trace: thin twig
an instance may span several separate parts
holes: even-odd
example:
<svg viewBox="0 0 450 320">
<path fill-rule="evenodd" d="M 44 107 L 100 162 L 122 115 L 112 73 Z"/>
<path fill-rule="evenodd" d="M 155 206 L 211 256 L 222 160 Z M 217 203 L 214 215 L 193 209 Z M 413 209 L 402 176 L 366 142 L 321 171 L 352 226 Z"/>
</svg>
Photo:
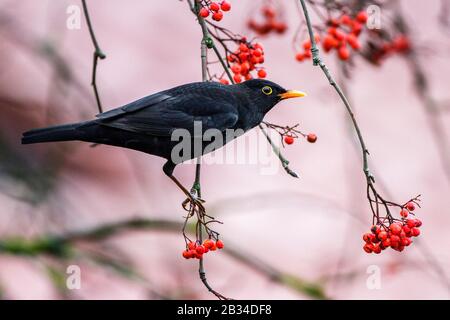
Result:
<svg viewBox="0 0 450 320">
<path fill-rule="evenodd" d="M 104 59 L 107 57 L 101 49 L 97 41 L 93 27 L 90 18 L 88 11 L 88 6 L 87 8 L 86 0 L 82 0 L 83 9 L 90 35 L 94 48 L 93 58 L 92 75 L 91 84 L 93 88 L 99 112 L 102 114 L 103 110 L 98 90 L 96 80 L 98 59 Z"/>
<path fill-rule="evenodd" d="M 48 255 L 63 258 L 70 257 L 71 249 L 78 242 L 93 242 L 104 241 L 112 237 L 128 231 L 149 230 L 154 230 L 175 233 L 179 233 L 182 224 L 178 222 L 164 219 L 155 219 L 133 218 L 133 219 L 101 225 L 97 227 L 69 232 L 62 235 L 44 235 L 36 238 L 26 239 L 16 237 L 0 239 L 0 253 L 29 256 Z M 326 299 L 323 289 L 320 283 L 310 282 L 293 275 L 286 273 L 271 266 L 265 262 L 238 248 L 228 241 L 225 241 L 227 245 L 223 252 L 233 258 L 271 280 L 300 293 L 304 294 L 312 298 L 319 298 Z M 191 224 L 188 228 L 188 232 L 195 233 L 194 229 Z"/>
</svg>

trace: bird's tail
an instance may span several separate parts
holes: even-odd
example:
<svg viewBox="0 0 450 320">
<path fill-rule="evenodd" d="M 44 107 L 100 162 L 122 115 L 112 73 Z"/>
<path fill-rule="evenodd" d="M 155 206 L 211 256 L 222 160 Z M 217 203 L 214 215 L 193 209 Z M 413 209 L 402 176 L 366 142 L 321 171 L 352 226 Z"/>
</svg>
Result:
<svg viewBox="0 0 450 320">
<path fill-rule="evenodd" d="M 44 128 L 34 129 L 23 133 L 22 140 L 22 144 L 30 144 L 44 142 L 67 141 L 76 140 L 80 139 L 80 132 L 76 129 L 81 125 L 78 123 L 73 123 L 75 124 L 70 124 L 54 126 Z"/>
</svg>

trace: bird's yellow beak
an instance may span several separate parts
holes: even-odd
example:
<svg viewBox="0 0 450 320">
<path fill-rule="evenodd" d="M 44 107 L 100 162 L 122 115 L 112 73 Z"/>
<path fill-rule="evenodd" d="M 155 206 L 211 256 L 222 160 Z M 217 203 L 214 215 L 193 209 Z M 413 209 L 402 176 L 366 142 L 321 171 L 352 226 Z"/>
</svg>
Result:
<svg viewBox="0 0 450 320">
<path fill-rule="evenodd" d="M 306 96 L 306 93 L 300 91 L 292 90 L 288 90 L 287 92 L 277 95 L 279 96 L 281 100 L 292 98 L 302 97 Z"/>
</svg>

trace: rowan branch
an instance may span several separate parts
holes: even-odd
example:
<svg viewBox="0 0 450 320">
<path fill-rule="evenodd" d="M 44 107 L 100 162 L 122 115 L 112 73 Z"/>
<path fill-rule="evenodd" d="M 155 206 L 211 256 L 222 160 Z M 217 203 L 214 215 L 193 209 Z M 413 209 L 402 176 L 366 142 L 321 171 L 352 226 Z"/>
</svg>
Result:
<svg viewBox="0 0 450 320">
<path fill-rule="evenodd" d="M 202 30 L 201 51 L 202 80 L 204 82 L 209 81 L 208 74 L 208 62 L 207 58 L 208 44 L 212 41 L 211 39 L 204 19 L 198 14 L 201 6 L 200 0 L 195 0 L 195 4 L 188 0 L 188 3 L 190 7 L 192 12 L 197 16 L 198 22 Z M 202 256 L 199 260 L 199 276 L 202 282 L 206 288 L 220 300 L 228 300 L 228 298 L 224 296 L 220 293 L 213 289 L 207 280 L 205 267 L 204 266 L 204 259 Z M 201 166 L 201 157 L 198 157 L 196 161 L 196 169 L 195 180 L 193 186 L 191 190 L 197 193 L 197 197 L 201 197 L 201 186 L 200 182 Z M 196 234 L 201 244 L 203 241 L 203 229 L 208 227 L 201 223 L 197 223 L 196 228 Z"/>
</svg>

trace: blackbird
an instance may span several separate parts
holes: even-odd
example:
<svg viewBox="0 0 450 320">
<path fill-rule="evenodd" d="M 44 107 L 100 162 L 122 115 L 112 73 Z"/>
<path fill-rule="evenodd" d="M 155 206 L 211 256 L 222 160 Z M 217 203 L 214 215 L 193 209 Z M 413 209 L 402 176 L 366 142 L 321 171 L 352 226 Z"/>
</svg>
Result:
<svg viewBox="0 0 450 320">
<path fill-rule="evenodd" d="M 225 85 L 214 82 L 199 82 L 186 84 L 153 94 L 118 108 L 98 114 L 94 120 L 30 130 L 24 133 L 22 139 L 22 144 L 28 144 L 46 142 L 79 140 L 99 144 L 104 144 L 122 147 L 140 151 L 167 159 L 163 170 L 192 201 L 192 196 L 173 175 L 174 167 L 184 160 L 196 158 L 226 144 L 231 138 L 217 139 L 215 148 L 207 148 L 208 144 L 201 137 L 207 130 L 214 129 L 224 135 L 227 129 L 239 130 L 243 133 L 253 128 L 261 123 L 265 115 L 269 111 L 279 102 L 284 99 L 306 96 L 303 92 L 284 89 L 279 85 L 270 81 L 261 79 L 254 79 L 233 85 Z M 178 157 L 174 157 L 173 150 L 179 142 L 173 138 L 177 128 L 190 135 L 190 143 L 195 145 L 195 139 L 201 140 L 201 148 L 192 148 L 182 149 Z M 197 125 L 201 130 L 195 129 Z"/>
</svg>

